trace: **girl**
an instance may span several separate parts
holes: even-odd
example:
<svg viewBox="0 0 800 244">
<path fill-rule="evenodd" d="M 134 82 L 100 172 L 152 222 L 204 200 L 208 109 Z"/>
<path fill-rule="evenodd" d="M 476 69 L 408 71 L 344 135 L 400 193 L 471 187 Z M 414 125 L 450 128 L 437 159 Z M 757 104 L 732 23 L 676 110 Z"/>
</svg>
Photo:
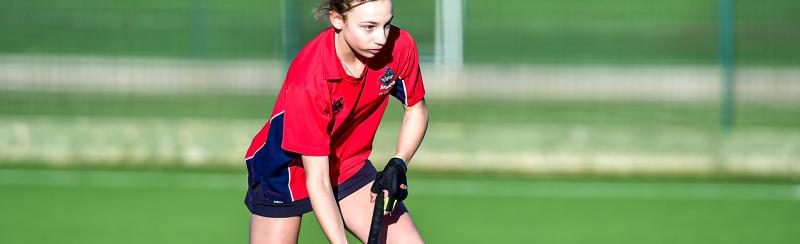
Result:
<svg viewBox="0 0 800 244">
<path fill-rule="evenodd" d="M 244 202 L 251 212 L 250 231 L 250 243 L 296 243 L 302 215 L 313 210 L 324 233 L 331 243 L 347 243 L 345 228 L 366 243 L 369 230 L 375 192 L 384 191 L 389 198 L 383 222 L 382 239 L 387 242 L 422 243 L 422 239 L 402 201 L 407 194 L 406 167 L 423 139 L 428 124 L 428 112 L 423 98 L 425 93 L 419 67 L 416 46 L 410 34 L 390 24 L 393 17 L 392 0 L 330 0 L 322 2 L 316 11 L 318 18 L 326 18 L 332 25 L 307 44 L 292 62 L 269 120 L 253 139 L 246 155 L 249 188 Z M 388 102 L 389 95 L 397 98 L 404 106 L 404 115 L 395 155 L 379 175 L 369 159 L 375 134 Z"/>
</svg>

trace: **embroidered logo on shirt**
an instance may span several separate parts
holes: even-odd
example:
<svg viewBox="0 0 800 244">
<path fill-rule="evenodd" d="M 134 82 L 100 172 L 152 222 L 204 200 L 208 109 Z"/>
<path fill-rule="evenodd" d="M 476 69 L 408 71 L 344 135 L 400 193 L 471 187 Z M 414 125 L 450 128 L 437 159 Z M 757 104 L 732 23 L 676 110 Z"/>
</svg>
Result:
<svg viewBox="0 0 800 244">
<path fill-rule="evenodd" d="M 344 106 L 343 98 L 338 98 L 337 100 L 333 102 L 332 107 L 334 115 L 335 114 L 337 114 Z"/>
<path fill-rule="evenodd" d="M 384 74 L 381 76 L 379 80 L 380 84 L 380 95 L 383 95 L 388 93 L 394 85 L 395 84 L 395 80 L 394 78 L 396 74 L 389 68 L 385 68 L 384 70 Z"/>
</svg>

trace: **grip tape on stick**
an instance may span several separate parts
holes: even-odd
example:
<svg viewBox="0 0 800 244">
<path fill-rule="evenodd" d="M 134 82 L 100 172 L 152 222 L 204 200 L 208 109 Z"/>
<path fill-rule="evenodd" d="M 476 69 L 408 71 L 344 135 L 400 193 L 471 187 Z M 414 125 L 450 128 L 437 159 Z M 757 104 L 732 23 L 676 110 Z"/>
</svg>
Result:
<svg viewBox="0 0 800 244">
<path fill-rule="evenodd" d="M 384 203 L 384 195 L 383 191 L 379 191 L 375 199 L 375 203 L 373 211 L 372 220 L 369 234 L 368 239 L 368 244 L 377 244 L 380 236 L 381 226 L 381 221 L 383 217 Z"/>
</svg>

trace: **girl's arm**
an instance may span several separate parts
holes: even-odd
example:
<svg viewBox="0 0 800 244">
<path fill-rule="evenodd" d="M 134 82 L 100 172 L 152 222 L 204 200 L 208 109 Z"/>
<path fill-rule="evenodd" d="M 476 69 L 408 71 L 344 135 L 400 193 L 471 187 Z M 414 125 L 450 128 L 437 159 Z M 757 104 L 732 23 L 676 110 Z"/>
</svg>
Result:
<svg viewBox="0 0 800 244">
<path fill-rule="evenodd" d="M 378 191 L 383 190 L 387 197 L 395 191 L 401 192 L 405 190 L 407 165 L 419 147 L 423 139 L 427 129 L 428 123 L 428 110 L 424 99 L 410 107 L 405 107 L 405 111 L 398 141 L 395 157 L 401 160 L 391 159 L 384 170 L 378 176 L 372 186 L 370 202 L 374 202 Z M 394 208 L 395 201 L 393 199 L 400 201 L 404 200 L 407 193 L 388 197 L 388 205 L 384 209 L 384 215 L 389 214 Z M 397 161 L 401 161 L 402 166 L 397 166 Z M 390 187 L 399 187 L 399 189 L 387 189 Z"/>
<path fill-rule="evenodd" d="M 303 155 L 302 160 L 304 165 L 306 176 L 306 184 L 312 206 L 316 216 L 323 231 L 331 243 L 347 243 L 344 226 L 340 211 L 332 191 L 329 169 L 329 160 L 327 156 L 307 156 Z"/>
<path fill-rule="evenodd" d="M 423 139 L 427 129 L 428 123 L 428 110 L 424 99 L 410 107 L 405 107 L 405 110 L 398 140 L 396 152 L 396 156 L 401 158 L 408 164 L 419 147 Z"/>
</svg>

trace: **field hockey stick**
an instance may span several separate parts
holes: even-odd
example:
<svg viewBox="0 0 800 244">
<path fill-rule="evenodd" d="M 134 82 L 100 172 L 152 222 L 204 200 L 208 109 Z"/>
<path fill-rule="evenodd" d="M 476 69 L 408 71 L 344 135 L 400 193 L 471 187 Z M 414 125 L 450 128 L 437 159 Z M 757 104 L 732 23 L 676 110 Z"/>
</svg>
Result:
<svg viewBox="0 0 800 244">
<path fill-rule="evenodd" d="M 384 195 L 383 191 L 379 191 L 375 199 L 375 203 L 372 218 L 368 240 L 367 244 L 377 244 L 380 236 L 381 226 L 381 222 L 383 217 L 384 207 Z"/>
</svg>

